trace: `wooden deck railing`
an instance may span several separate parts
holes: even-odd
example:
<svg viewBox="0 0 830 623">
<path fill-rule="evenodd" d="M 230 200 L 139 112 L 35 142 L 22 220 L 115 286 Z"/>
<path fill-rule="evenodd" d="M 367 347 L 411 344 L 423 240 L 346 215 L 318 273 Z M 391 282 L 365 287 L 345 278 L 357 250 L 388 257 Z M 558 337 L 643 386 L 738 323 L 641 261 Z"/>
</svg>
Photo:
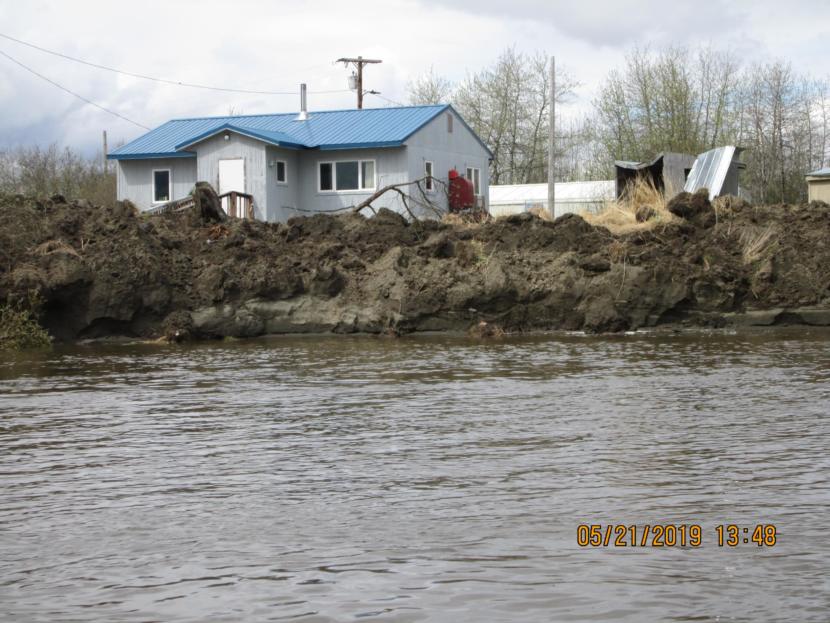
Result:
<svg viewBox="0 0 830 623">
<path fill-rule="evenodd" d="M 220 203 L 222 208 L 228 216 L 239 218 L 254 218 L 253 204 L 254 200 L 253 195 L 235 191 L 230 192 L 219 195 Z M 191 208 L 195 206 L 195 202 L 192 195 L 181 199 L 174 200 L 147 210 L 146 213 L 155 214 L 160 214 L 170 212 L 180 212 Z"/>
<path fill-rule="evenodd" d="M 253 207 L 253 195 L 235 191 L 233 191 L 219 195 L 222 208 L 229 216 L 241 218 L 254 218 Z"/>
<path fill-rule="evenodd" d="M 159 214 L 169 212 L 176 212 L 186 210 L 193 207 L 195 204 L 194 199 L 190 196 L 184 198 L 172 201 L 152 208 L 146 211 L 146 213 L 155 214 Z"/>
</svg>

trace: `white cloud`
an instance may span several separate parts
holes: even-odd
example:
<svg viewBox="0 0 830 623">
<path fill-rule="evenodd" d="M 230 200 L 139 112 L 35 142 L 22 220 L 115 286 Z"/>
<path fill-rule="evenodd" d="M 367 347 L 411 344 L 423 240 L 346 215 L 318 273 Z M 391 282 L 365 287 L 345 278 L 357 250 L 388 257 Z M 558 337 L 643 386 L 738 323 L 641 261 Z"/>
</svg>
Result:
<svg viewBox="0 0 830 623">
<path fill-rule="evenodd" d="M 379 90 L 390 100 L 404 101 L 407 82 L 432 66 L 439 73 L 455 81 L 491 63 L 505 47 L 515 44 L 520 51 L 549 51 L 583 85 L 572 107 L 584 109 L 607 71 L 622 62 L 624 51 L 633 44 L 707 44 L 730 49 L 749 60 L 771 56 L 790 58 L 798 70 L 826 76 L 826 25 L 830 20 L 830 3 L 820 0 L 782 3 L 772 0 L 749 2 L 718 0 L 694 3 L 645 0 L 638 2 L 566 2 L 546 0 L 457 0 L 451 4 L 432 0 L 375 0 L 347 3 L 334 0 L 303 2 L 164 2 L 156 0 L 130 5 L 101 0 L 67 3 L 0 1 L 0 33 L 102 64 L 169 79 L 250 89 L 290 91 L 292 95 L 276 97 L 212 92 L 155 83 L 96 70 L 0 39 L 0 49 L 74 91 L 143 124 L 153 126 L 173 117 L 224 114 L 231 108 L 246 113 L 296 111 L 298 83 L 308 82 L 312 109 L 353 107 L 354 93 L 313 93 L 346 88 L 347 70 L 332 61 L 344 55 L 376 56 L 385 62 L 367 68 L 367 87 Z M 0 148 L 12 144 L 57 141 L 92 151 L 99 147 L 101 130 L 107 129 L 112 143 L 136 137 L 142 130 L 80 102 L 0 57 Z M 385 106 L 385 101 L 367 97 L 367 103 Z"/>
</svg>

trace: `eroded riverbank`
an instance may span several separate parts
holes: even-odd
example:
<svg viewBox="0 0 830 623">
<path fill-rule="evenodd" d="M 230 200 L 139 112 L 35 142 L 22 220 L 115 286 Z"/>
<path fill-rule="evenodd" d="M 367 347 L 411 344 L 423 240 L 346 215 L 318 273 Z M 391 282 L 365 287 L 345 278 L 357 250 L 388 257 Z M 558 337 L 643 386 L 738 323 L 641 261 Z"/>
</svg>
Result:
<svg viewBox="0 0 830 623">
<path fill-rule="evenodd" d="M 573 330 L 612 332 L 664 325 L 695 326 L 830 324 L 830 206 L 818 203 L 800 206 L 751 206 L 741 201 L 723 202 L 714 207 L 701 195 L 675 198 L 676 221 L 621 236 L 569 214 L 550 223 L 527 214 L 473 226 L 424 221 L 411 223 L 385 210 L 375 217 L 317 215 L 274 224 L 243 220 L 219 222 L 207 216 L 211 197 L 203 189 L 192 212 L 147 217 L 136 214 L 129 204 L 107 209 L 80 202 L 7 197 L 0 199 L 0 300 L 26 299 L 35 291 L 40 299 L 39 320 L 57 340 L 71 340 L 112 336 L 187 338 L 244 337 L 275 333 L 406 333 L 422 331 L 464 331 L 484 320 L 508 331 Z"/>
</svg>

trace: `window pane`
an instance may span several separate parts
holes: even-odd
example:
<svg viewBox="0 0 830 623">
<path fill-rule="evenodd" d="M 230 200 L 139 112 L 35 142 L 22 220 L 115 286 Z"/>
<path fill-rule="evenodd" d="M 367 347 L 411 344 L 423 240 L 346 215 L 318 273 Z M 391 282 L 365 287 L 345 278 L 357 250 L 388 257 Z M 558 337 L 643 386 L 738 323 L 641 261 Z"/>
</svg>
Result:
<svg viewBox="0 0 830 623">
<path fill-rule="evenodd" d="M 433 163 L 428 160 L 425 164 L 425 174 L 426 178 L 425 183 L 426 190 L 433 190 L 434 186 L 434 182 L 432 178 L 433 174 Z"/>
<path fill-rule="evenodd" d="M 359 188 L 358 181 L 358 161 L 349 161 L 347 162 L 340 162 L 336 163 L 336 178 L 337 190 L 355 190 Z"/>
<path fill-rule="evenodd" d="M 329 190 L 333 190 L 332 171 L 332 163 L 320 163 L 320 189 L 325 191 Z"/>
<path fill-rule="evenodd" d="M 480 169 L 473 169 L 474 177 L 473 181 L 474 185 L 474 192 L 476 195 L 480 195 Z"/>
<path fill-rule="evenodd" d="M 165 202 L 170 201 L 169 191 L 170 181 L 170 171 L 154 171 L 154 202 Z"/>
<path fill-rule="evenodd" d="M 466 171 L 466 179 L 470 181 L 473 181 L 473 169 L 471 168 L 467 168 Z"/>
<path fill-rule="evenodd" d="M 282 161 L 277 161 L 277 182 L 286 182 L 286 163 Z"/>
<path fill-rule="evenodd" d="M 374 171 L 375 165 L 374 161 L 361 161 L 362 173 L 362 179 L 363 183 L 362 188 L 367 189 L 375 188 L 375 173 Z"/>
</svg>

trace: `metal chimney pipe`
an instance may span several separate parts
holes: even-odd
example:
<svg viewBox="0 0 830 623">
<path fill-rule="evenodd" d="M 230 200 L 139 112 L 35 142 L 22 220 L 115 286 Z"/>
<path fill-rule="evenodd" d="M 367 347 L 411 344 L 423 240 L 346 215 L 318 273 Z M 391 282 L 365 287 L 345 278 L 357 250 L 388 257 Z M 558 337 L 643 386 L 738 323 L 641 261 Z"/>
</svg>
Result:
<svg viewBox="0 0 830 623">
<path fill-rule="evenodd" d="M 307 120 L 308 116 L 307 109 L 307 88 L 305 83 L 300 84 L 300 112 L 297 119 L 302 121 Z"/>
</svg>

